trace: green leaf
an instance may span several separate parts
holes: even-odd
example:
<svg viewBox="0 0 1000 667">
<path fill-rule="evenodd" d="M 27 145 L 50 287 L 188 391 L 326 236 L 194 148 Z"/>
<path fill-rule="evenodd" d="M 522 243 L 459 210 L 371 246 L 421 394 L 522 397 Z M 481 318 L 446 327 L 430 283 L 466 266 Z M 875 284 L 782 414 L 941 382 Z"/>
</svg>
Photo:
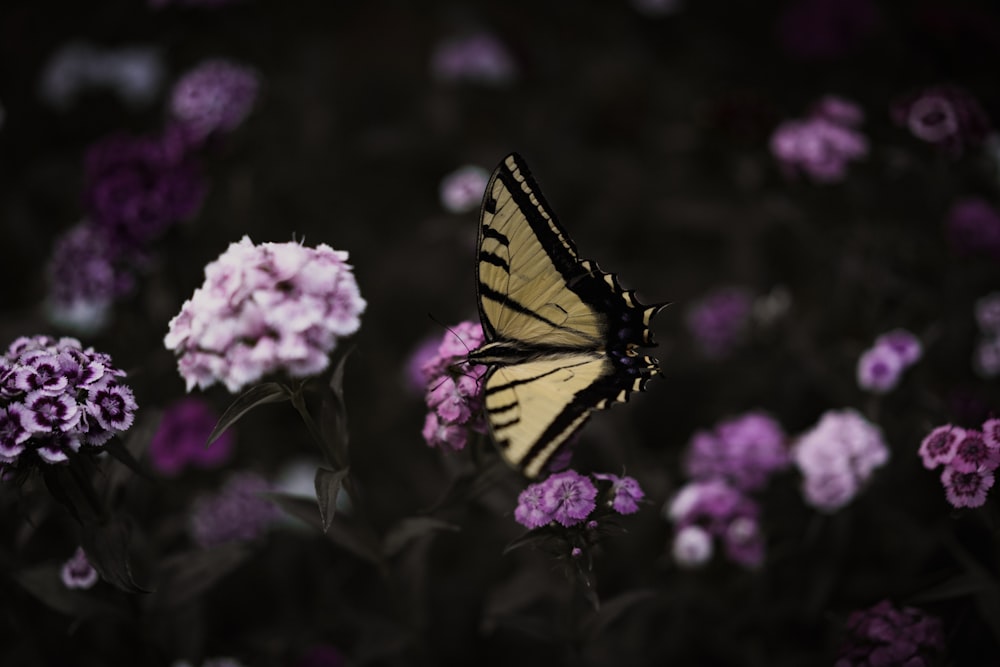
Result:
<svg viewBox="0 0 1000 667">
<path fill-rule="evenodd" d="M 82 536 L 82 546 L 90 563 L 104 580 L 123 591 L 131 593 L 146 593 L 151 592 L 136 583 L 132 574 L 129 558 L 130 532 L 128 525 L 119 520 L 109 520 L 104 522 L 85 524 Z"/>
<path fill-rule="evenodd" d="M 316 473 L 314 482 L 316 492 L 316 496 L 319 508 L 323 533 L 327 531 L 336 513 L 337 498 L 345 479 L 349 472 L 349 467 L 336 471 L 318 467 Z"/>
<path fill-rule="evenodd" d="M 274 382 L 268 382 L 253 386 L 237 398 L 224 412 L 206 442 L 206 447 L 216 440 L 222 433 L 234 424 L 253 408 L 263 404 L 289 400 L 290 394 L 285 386 Z"/>
<path fill-rule="evenodd" d="M 244 562 L 250 554 L 250 550 L 242 543 L 228 543 L 209 549 L 192 551 L 176 554 L 163 560 L 161 564 L 161 581 L 152 603 L 163 607 L 175 607 L 183 604 L 201 594 Z"/>
<path fill-rule="evenodd" d="M 429 535 L 436 532 L 446 531 L 459 532 L 460 526 L 432 517 L 410 517 L 401 520 L 388 530 L 383 539 L 383 552 L 388 556 L 396 555 L 406 545 L 415 540 Z"/>
</svg>

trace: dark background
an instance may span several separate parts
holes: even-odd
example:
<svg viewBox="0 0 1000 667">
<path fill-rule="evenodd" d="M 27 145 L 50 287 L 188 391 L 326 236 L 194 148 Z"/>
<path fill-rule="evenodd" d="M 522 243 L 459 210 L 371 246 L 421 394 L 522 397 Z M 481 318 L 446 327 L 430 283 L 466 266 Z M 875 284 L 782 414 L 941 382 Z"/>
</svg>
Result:
<svg viewBox="0 0 1000 667">
<path fill-rule="evenodd" d="M 229 7 L 148 9 L 142 2 L 5 2 L 0 12 L 0 100 L 7 114 L 0 132 L 0 331 L 4 345 L 19 335 L 58 333 L 43 318 L 44 267 L 56 237 L 81 218 L 82 156 L 88 145 L 111 132 L 157 132 L 165 121 L 162 101 L 137 112 L 98 90 L 63 112 L 48 109 L 35 94 L 39 75 L 51 53 L 71 39 L 108 47 L 147 43 L 161 47 L 170 81 L 208 57 L 226 57 L 260 72 L 263 90 L 252 116 L 207 158 L 211 190 L 200 212 L 158 242 L 150 269 L 104 333 L 84 339 L 128 370 L 142 408 L 162 407 L 185 392 L 172 356 L 161 346 L 168 322 L 203 279 L 202 267 L 246 233 L 256 242 L 301 239 L 349 251 L 367 308 L 347 369 L 346 391 L 355 471 L 373 523 L 381 530 L 432 505 L 464 458 L 427 449 L 421 438 L 423 398 L 406 387 L 405 364 L 419 342 L 476 313 L 472 260 L 478 214 L 447 214 L 437 197 L 441 177 L 467 162 L 491 169 L 510 150 L 521 153 L 583 255 L 596 259 L 648 302 L 673 301 L 654 323 L 664 377 L 629 405 L 594 418 L 581 439 L 579 467 L 637 476 L 652 501 L 598 557 L 595 575 L 601 599 L 649 591 L 596 630 L 583 631 L 587 611 L 552 560 L 537 551 L 500 552 L 520 532 L 510 515 L 520 483 L 514 472 L 491 497 L 443 513 L 462 530 L 420 541 L 396 560 L 388 581 L 359 558 L 313 534 L 274 532 L 242 566 L 183 609 L 159 616 L 142 613 L 143 604 L 106 590 L 114 604 L 136 612 L 74 621 L 5 584 L 4 612 L 23 632 L 6 654 L 30 664 L 164 664 L 181 657 L 235 655 L 247 665 L 292 664 L 310 646 L 329 643 L 359 664 L 546 663 L 720 665 L 830 665 L 846 614 L 886 598 L 910 604 L 934 586 L 969 574 L 968 554 L 996 604 L 995 498 L 979 512 L 950 513 L 935 475 L 920 468 L 915 448 L 932 425 L 982 416 L 997 405 L 997 388 L 972 374 L 973 302 L 999 285 L 995 261 L 961 256 L 945 243 L 944 214 L 961 195 L 997 198 L 998 171 L 985 149 L 949 159 L 890 122 L 890 104 L 920 87 L 944 83 L 964 85 L 996 119 L 1000 19 L 991 2 L 872 3 L 878 19 L 858 36 L 842 18 L 819 27 L 847 34 L 838 53 L 809 56 L 782 46 L 781 18 L 796 2 L 689 1 L 673 15 L 647 16 L 625 2 L 242 2 Z M 870 490 L 842 513 L 824 518 L 803 505 L 792 472 L 772 486 L 764 500 L 769 562 L 756 574 L 722 562 L 695 573 L 669 563 L 670 528 L 658 508 L 682 482 L 678 459 L 692 431 L 752 408 L 768 409 L 792 436 L 810 427 L 824 410 L 855 406 L 884 428 L 894 458 Z M 860 103 L 872 152 L 837 185 L 785 178 L 767 149 L 772 130 L 830 92 Z M 684 312 L 707 292 L 729 284 L 764 294 L 780 285 L 792 296 L 787 315 L 723 360 L 704 359 L 684 326 Z M 431 54 L 443 40 L 483 29 L 510 48 L 519 76 L 503 87 L 439 81 L 430 70 Z M 270 474 L 280 463 L 311 451 L 304 429 L 289 406 L 265 406 L 240 423 L 236 467 Z M 899 390 L 878 402 L 855 387 L 854 363 L 877 335 L 899 325 L 921 335 L 929 352 Z M 138 572 L 155 570 L 157 525 L 183 515 L 192 496 L 218 485 L 219 472 L 135 482 L 134 503 L 126 508 L 148 540 L 136 556 Z M 955 665 L 996 651 L 1000 612 L 976 596 L 957 594 L 921 605 L 944 618 Z M 67 539 L 55 533 L 24 550 L 7 550 L 11 568 L 62 557 Z M 206 393 L 221 410 L 231 398 L 216 387 Z M 569 626 L 579 634 L 571 652 L 562 633 Z"/>
</svg>

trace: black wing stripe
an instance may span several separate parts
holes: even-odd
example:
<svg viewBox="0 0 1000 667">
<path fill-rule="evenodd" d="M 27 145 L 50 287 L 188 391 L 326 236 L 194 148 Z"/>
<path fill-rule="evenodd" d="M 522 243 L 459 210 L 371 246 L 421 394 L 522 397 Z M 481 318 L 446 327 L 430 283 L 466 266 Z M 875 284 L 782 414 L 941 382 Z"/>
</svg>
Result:
<svg viewBox="0 0 1000 667">
<path fill-rule="evenodd" d="M 502 233 L 487 225 L 482 225 L 482 233 L 483 237 L 492 239 L 505 246 L 509 246 L 509 238 Z"/>
<path fill-rule="evenodd" d="M 563 328 L 563 326 L 526 307 L 522 304 L 512 299 L 509 295 L 503 294 L 491 288 L 483 282 L 479 282 L 479 294 L 480 298 L 487 298 L 515 311 L 526 316 L 531 317 L 543 322 L 556 329 Z"/>
<path fill-rule="evenodd" d="M 590 363 L 593 359 L 588 359 L 581 362 L 574 363 L 565 365 L 535 376 L 512 381 L 504 384 L 488 388 L 485 393 L 488 395 L 509 389 L 515 386 L 529 384 L 545 377 L 558 373 L 564 372 L 568 369 Z"/>
<path fill-rule="evenodd" d="M 517 408 L 520 404 L 517 401 L 499 406 L 487 408 L 487 412 L 491 414 L 499 414 Z"/>
<path fill-rule="evenodd" d="M 506 273 L 510 274 L 510 268 L 507 260 L 491 252 L 481 252 L 479 256 L 479 261 L 482 263 L 486 263 L 503 269 Z"/>
</svg>

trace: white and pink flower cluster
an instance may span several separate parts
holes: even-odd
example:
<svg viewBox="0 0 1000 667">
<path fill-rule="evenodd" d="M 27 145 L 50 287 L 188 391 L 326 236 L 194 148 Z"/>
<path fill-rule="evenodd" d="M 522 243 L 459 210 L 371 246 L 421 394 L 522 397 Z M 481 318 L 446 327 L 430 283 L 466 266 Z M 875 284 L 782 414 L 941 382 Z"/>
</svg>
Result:
<svg viewBox="0 0 1000 667">
<path fill-rule="evenodd" d="M 425 400 L 429 411 L 421 434 L 430 447 L 444 447 L 456 451 L 464 448 L 471 432 L 485 433 L 486 429 L 485 419 L 482 413 L 482 391 L 481 380 L 486 370 L 486 366 L 469 364 L 465 360 L 469 351 L 482 346 L 484 335 L 480 324 L 469 321 L 458 324 L 446 333 L 435 354 L 423 363 L 422 373 L 426 380 Z"/>
<path fill-rule="evenodd" d="M 955 507 L 978 507 L 984 504 L 989 490 L 994 486 L 995 471 L 1000 465 L 1000 418 L 989 418 L 982 426 L 982 430 L 966 429 L 949 424 L 934 428 L 921 442 L 918 452 L 924 466 L 929 470 L 942 466 L 941 480 L 948 502 Z"/>
<path fill-rule="evenodd" d="M 803 477 L 803 491 L 806 501 L 814 507 L 826 512 L 833 512 L 848 504 L 870 479 L 875 469 L 889 461 L 890 453 L 884 441 L 881 429 L 870 422 L 854 409 L 826 411 L 816 426 L 801 436 L 793 449 L 793 458 Z"/>
<path fill-rule="evenodd" d="M 366 303 L 361 296 L 347 253 L 323 244 L 313 249 L 294 242 L 253 244 L 246 236 L 205 268 L 206 281 L 183 305 L 179 314 L 170 322 L 164 345 L 177 354 L 179 371 L 190 389 L 196 386 L 204 388 L 221 381 L 232 393 L 268 374 L 282 371 L 293 377 L 308 377 L 324 370 L 339 339 L 357 332 Z"/>
<path fill-rule="evenodd" d="M 591 478 L 571 470 L 566 470 L 551 475 L 542 482 L 529 485 L 520 493 L 514 513 L 515 520 L 526 528 L 533 529 L 554 523 L 567 527 L 579 524 L 589 518 L 597 507 L 598 487 Z M 603 502 L 614 512 L 625 515 L 637 512 L 639 503 L 645 495 L 636 479 L 631 477 L 600 473 L 595 473 L 592 478 L 610 484 Z"/>
<path fill-rule="evenodd" d="M 858 128 L 864 119 L 863 111 L 853 102 L 833 96 L 826 96 L 817 103 L 806 118 L 785 121 L 776 128 L 770 139 L 770 151 L 788 175 L 793 176 L 800 171 L 815 182 L 826 183 L 838 182 L 845 178 L 848 162 L 859 160 L 867 156 L 869 149 L 868 141 Z"/>
<path fill-rule="evenodd" d="M 688 476 L 697 480 L 722 479 L 735 488 L 745 491 L 755 491 L 764 487 L 772 474 L 787 467 L 790 462 L 785 435 L 779 423 L 771 416 L 761 411 L 753 411 L 719 422 L 712 431 L 703 430 L 696 432 L 689 442 L 684 464 Z"/>
<path fill-rule="evenodd" d="M 912 333 L 904 329 L 895 329 L 878 337 L 871 348 L 867 349 L 859 358 L 856 372 L 858 385 L 863 389 L 874 393 L 883 394 L 889 392 L 897 386 L 904 371 L 922 358 L 923 350 L 920 340 Z"/>
<path fill-rule="evenodd" d="M 95 449 L 132 426 L 137 406 L 132 390 L 120 381 L 126 374 L 113 366 L 110 356 L 82 346 L 80 342 L 72 338 L 55 339 L 47 336 L 35 336 L 16 339 L 0 359 L 0 462 L 6 469 L 38 462 L 53 464 L 65 462 L 85 445 Z"/>
</svg>

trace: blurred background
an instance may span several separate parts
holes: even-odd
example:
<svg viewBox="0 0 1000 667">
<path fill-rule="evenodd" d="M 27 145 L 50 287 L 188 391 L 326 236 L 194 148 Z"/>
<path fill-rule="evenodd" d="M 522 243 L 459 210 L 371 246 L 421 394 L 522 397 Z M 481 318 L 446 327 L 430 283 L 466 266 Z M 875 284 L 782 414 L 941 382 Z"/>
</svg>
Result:
<svg viewBox="0 0 1000 667">
<path fill-rule="evenodd" d="M 539 550 L 501 551 L 521 530 L 509 516 L 523 482 L 512 471 L 490 496 L 438 513 L 461 529 L 419 539 L 398 558 L 389 576 L 313 531 L 274 532 L 227 575 L 181 605 L 157 609 L 111 589 L 102 593 L 110 609 L 74 616 L 5 581 L 4 625 L 20 635 L 3 641 L 4 664 L 169 664 L 229 655 L 247 664 L 497 664 L 578 661 L 584 664 L 832 665 L 846 616 L 883 598 L 923 604 L 944 620 L 952 664 L 988 664 L 976 656 L 995 655 L 1000 626 L 994 508 L 961 514 L 945 503 L 937 475 L 921 468 L 915 449 L 931 427 L 947 422 L 975 425 L 997 410 L 996 368 L 978 364 L 975 302 L 999 286 L 1000 222 L 993 223 L 1000 181 L 1000 143 L 990 131 L 999 106 L 1000 15 L 991 1 L 885 3 L 874 0 L 603 0 L 512 2 L 109 0 L 94 3 L 5 0 L 0 15 L 0 261 L 0 340 L 39 333 L 77 336 L 126 368 L 141 409 L 162 410 L 186 393 L 173 356 L 162 346 L 168 323 L 203 280 L 203 267 L 245 234 L 255 242 L 300 240 L 348 251 L 367 308 L 346 368 L 345 391 L 354 469 L 372 524 L 381 530 L 431 507 L 467 462 L 467 454 L 429 449 L 422 439 L 424 392 L 407 368 L 418 347 L 477 314 L 473 274 L 481 180 L 510 151 L 519 151 L 578 248 L 647 302 L 671 301 L 654 323 L 663 377 L 628 405 L 595 417 L 580 438 L 575 468 L 635 475 L 651 501 L 596 558 L 595 579 L 601 599 L 625 601 L 568 643 L 555 638 L 581 609 L 559 567 Z M 54 247 L 89 211 L 88 150 L 110 135 L 155 136 L 171 127 L 171 88 L 184 74 L 215 58 L 252 69 L 260 86 L 247 117 L 202 151 L 198 170 L 206 189 L 198 207 L 149 243 L 99 326 L 74 327 L 50 318 Z M 894 459 L 855 507 L 824 517 L 803 504 L 793 473 L 770 486 L 763 501 L 769 555 L 763 567 L 748 572 L 723 561 L 693 572 L 670 562 L 671 529 L 659 510 L 684 481 L 680 458 L 693 432 L 750 409 L 770 412 L 792 440 L 827 410 L 854 407 L 883 428 Z M 260 407 L 239 423 L 229 468 L 130 481 L 122 507 L 137 524 L 136 569 L 146 576 L 173 547 L 161 535 L 232 470 L 251 470 L 272 481 L 286 463 L 314 454 L 298 415 L 284 405 Z M 857 387 L 856 361 L 878 334 L 905 326 L 924 342 L 926 356 L 893 394 L 877 397 Z M 775 138 L 784 123 L 813 118 L 830 95 L 851 105 L 842 138 L 798 137 L 790 155 Z M 73 544 L 56 522 L 30 540 L 5 539 L 4 556 L 12 569 L 68 558 Z M 956 108 L 948 140 L 914 125 L 913 97 L 939 90 Z M 447 176 L 471 164 L 472 194 L 449 204 Z M 972 197 L 989 211 L 963 227 L 953 210 Z M 220 412 L 233 398 L 217 386 L 200 394 Z M 936 598 L 919 595 L 958 576 L 968 583 Z M 24 520 L 7 501 L 8 526 Z M 825 172 L 810 165 L 844 160 Z"/>
</svg>

